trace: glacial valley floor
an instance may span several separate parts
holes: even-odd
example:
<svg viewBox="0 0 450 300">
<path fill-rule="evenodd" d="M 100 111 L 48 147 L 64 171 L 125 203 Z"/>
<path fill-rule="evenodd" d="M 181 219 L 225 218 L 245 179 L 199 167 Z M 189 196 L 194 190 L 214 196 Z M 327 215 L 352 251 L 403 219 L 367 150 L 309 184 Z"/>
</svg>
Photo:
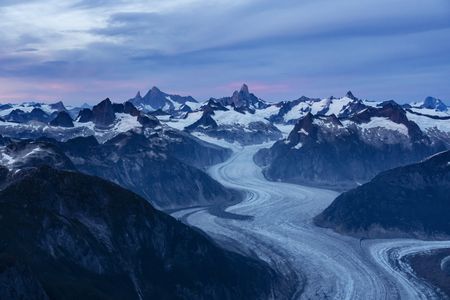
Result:
<svg viewBox="0 0 450 300">
<path fill-rule="evenodd" d="M 209 169 L 209 174 L 227 187 L 244 192 L 244 201 L 227 208 L 226 211 L 233 214 L 249 216 L 252 218 L 225 218 L 212 213 L 205 207 L 191 208 L 174 212 L 173 216 L 201 229 L 223 246 L 251 255 L 256 255 L 294 283 L 296 291 L 289 296 L 295 299 L 441 299 L 446 297 L 433 287 L 416 276 L 404 258 L 408 255 L 441 248 L 450 248 L 450 241 L 423 241 L 411 239 L 395 239 L 363 240 L 338 234 L 331 230 L 317 227 L 313 224 L 312 219 L 330 204 L 338 194 L 333 191 L 285 183 L 267 181 L 262 174 L 261 170 L 253 161 L 253 155 L 266 144 L 257 146 L 235 147 L 233 156 L 225 162 Z"/>
</svg>

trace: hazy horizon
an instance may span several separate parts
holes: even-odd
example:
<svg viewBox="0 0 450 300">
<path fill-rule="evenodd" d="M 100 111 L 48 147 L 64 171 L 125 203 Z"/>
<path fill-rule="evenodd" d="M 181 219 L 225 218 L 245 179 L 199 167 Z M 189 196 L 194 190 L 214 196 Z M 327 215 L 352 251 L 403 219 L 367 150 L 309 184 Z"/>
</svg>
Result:
<svg viewBox="0 0 450 300">
<path fill-rule="evenodd" d="M 61 101 L 66 104 L 76 106 L 80 106 L 86 103 L 92 105 L 94 105 L 107 98 L 109 98 L 112 102 L 119 103 L 124 102 L 134 97 L 139 92 L 143 96 L 153 87 L 149 87 L 148 89 L 139 90 L 129 96 L 122 99 L 107 96 L 101 97 L 98 99 L 87 99 L 84 101 L 71 101 L 69 102 L 59 98 L 51 99 L 19 99 L 15 101 L 1 100 L 0 98 L 0 104 L 17 104 L 29 102 L 46 103 L 53 103 Z M 300 95 L 296 97 L 287 99 L 269 99 L 262 97 L 258 91 L 258 86 L 255 90 L 251 85 L 248 85 L 250 92 L 262 99 L 270 103 L 275 103 L 283 101 L 290 101 L 295 100 L 303 96 L 323 99 L 331 97 L 339 98 L 345 96 L 348 91 L 350 91 L 359 99 L 371 101 L 381 101 L 394 100 L 399 103 L 411 103 L 421 101 L 425 99 L 416 99 L 409 101 L 399 101 L 393 98 L 379 99 L 370 99 L 356 93 L 352 90 L 344 91 L 340 94 L 326 96 L 306 95 Z M 157 87 L 159 90 L 168 94 L 177 94 L 181 96 L 191 96 L 200 103 L 208 100 L 211 98 L 220 98 L 230 96 L 235 90 L 239 90 L 242 84 L 231 89 L 228 94 L 213 96 L 205 98 L 200 98 L 188 93 L 181 93 L 174 91 L 167 90 Z M 436 97 L 448 105 L 450 104 L 450 101 Z M 428 95 L 433 97 L 433 95 Z"/>
</svg>

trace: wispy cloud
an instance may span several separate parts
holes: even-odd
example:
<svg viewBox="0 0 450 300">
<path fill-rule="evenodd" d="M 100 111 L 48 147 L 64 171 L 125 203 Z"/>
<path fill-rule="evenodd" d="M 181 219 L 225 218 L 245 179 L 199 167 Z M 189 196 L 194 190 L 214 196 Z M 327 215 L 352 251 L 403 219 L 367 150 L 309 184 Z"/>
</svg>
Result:
<svg viewBox="0 0 450 300">
<path fill-rule="evenodd" d="M 189 92 L 202 99 L 224 92 L 227 85 L 248 82 L 260 96 L 272 100 L 294 98 L 304 94 L 314 96 L 339 95 L 352 88 L 367 98 L 396 98 L 407 102 L 431 94 L 450 100 L 450 86 L 439 79 L 450 77 L 450 3 L 446 0 L 423 1 L 419 0 L 345 0 L 341 1 L 323 0 L 250 0 L 246 1 L 228 0 L 203 1 L 199 0 L 124 0 L 116 1 L 94 0 L 42 1 L 0 1 L 0 80 L 14 82 L 15 93 L 8 87 L 8 92 L 0 91 L 3 100 L 44 97 L 62 98 L 74 102 L 83 102 L 88 97 L 130 97 L 136 88 L 143 89 L 156 84 L 171 90 Z M 34 86 L 42 86 L 49 91 L 43 93 Z M 60 84 L 71 89 L 59 89 Z M 97 86 L 91 82 L 106 84 Z"/>
</svg>

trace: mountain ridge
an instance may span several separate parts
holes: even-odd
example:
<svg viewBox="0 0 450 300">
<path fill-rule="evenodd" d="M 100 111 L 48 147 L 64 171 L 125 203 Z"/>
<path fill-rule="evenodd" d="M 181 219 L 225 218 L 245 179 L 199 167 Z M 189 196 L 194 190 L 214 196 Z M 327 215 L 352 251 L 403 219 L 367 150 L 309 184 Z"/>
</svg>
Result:
<svg viewBox="0 0 450 300">
<path fill-rule="evenodd" d="M 393 237 L 407 237 L 427 239 L 447 239 L 450 235 L 450 224 L 446 214 L 450 205 L 449 195 L 450 191 L 450 151 L 447 150 L 433 155 L 418 163 L 400 167 L 380 173 L 369 182 L 342 194 L 315 219 L 316 224 L 324 227 L 328 227 L 345 234 L 374 238 Z"/>
<path fill-rule="evenodd" d="M 264 263 L 221 249 L 203 235 L 155 209 L 146 201 L 135 194 L 104 180 L 72 171 L 64 171 L 43 166 L 27 170 L 23 176 L 0 191 L 0 206 L 2 212 L 0 242 L 2 246 L 1 262 L 10 257 L 1 267 L 13 277 L 1 284 L 9 284 L 9 290 L 0 289 L 0 296 L 12 291 L 27 298 L 34 298 L 40 295 L 42 299 L 125 299 L 225 299 L 266 297 L 274 292 L 274 282 L 279 280 L 271 269 Z M 20 281 L 30 284 L 27 290 Z"/>
</svg>

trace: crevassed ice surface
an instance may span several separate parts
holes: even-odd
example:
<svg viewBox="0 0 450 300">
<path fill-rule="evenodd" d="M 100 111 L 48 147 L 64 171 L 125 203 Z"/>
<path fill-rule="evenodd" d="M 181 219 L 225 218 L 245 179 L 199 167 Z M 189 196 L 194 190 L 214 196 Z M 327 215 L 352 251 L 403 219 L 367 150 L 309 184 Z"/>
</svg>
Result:
<svg viewBox="0 0 450 300">
<path fill-rule="evenodd" d="M 222 245 L 248 254 L 254 253 L 295 283 L 298 291 L 292 297 L 298 299 L 437 299 L 442 297 L 431 286 L 415 277 L 411 269 L 402 259 L 405 255 L 450 246 L 450 242 L 433 242 L 408 239 L 372 240 L 361 240 L 338 234 L 330 230 L 317 227 L 312 223 L 313 217 L 327 207 L 338 194 L 332 191 L 285 183 L 267 181 L 263 176 L 259 167 L 255 165 L 252 159 L 257 150 L 267 145 L 242 147 L 231 145 L 235 152 L 229 160 L 210 169 L 209 173 L 224 185 L 245 192 L 245 199 L 239 204 L 229 207 L 225 212 L 242 215 L 251 216 L 250 220 L 242 220 L 211 215 L 206 208 L 193 208 L 173 213 L 173 216 L 202 229 Z"/>
</svg>

